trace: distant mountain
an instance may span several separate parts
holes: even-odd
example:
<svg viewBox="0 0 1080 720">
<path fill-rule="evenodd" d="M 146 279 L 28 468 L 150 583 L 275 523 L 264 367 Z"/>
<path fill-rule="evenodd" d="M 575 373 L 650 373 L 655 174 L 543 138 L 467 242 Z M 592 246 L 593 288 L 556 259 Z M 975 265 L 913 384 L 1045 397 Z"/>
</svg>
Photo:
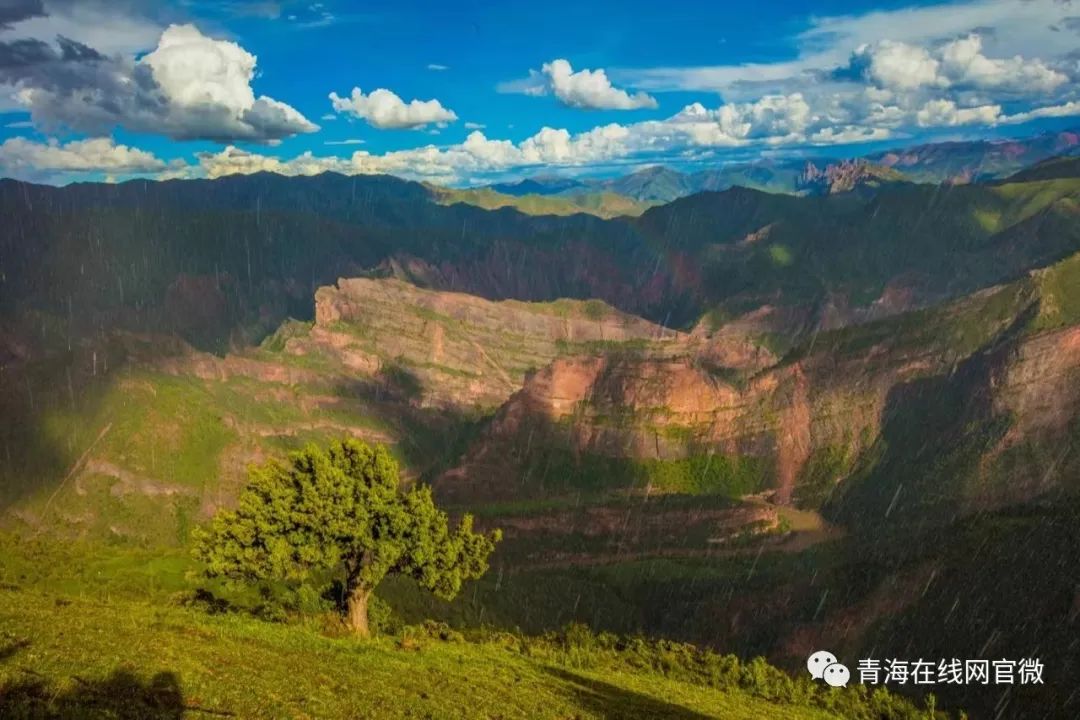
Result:
<svg viewBox="0 0 1080 720">
<path fill-rule="evenodd" d="M 964 183 L 1003 178 L 1029 166 L 1053 156 L 1080 153 L 1080 131 L 1067 131 L 1054 133 L 1045 133 L 1028 138 L 1011 140 L 987 140 L 934 143 L 868 155 L 870 161 L 896 169 L 914 181 L 937 183 L 943 182 Z"/>
<path fill-rule="evenodd" d="M 548 176 L 533 177 L 510 183 L 500 183 L 487 186 L 493 191 L 507 195 L 517 196 L 530 195 L 554 195 L 570 191 L 587 191 L 590 187 L 588 183 L 571 178 Z"/>
<path fill-rule="evenodd" d="M 667 202 L 697 191 L 690 177 L 686 175 L 662 166 L 653 166 L 616 179 L 604 181 L 601 186 L 609 191 L 641 201 L 652 201 Z"/>
<path fill-rule="evenodd" d="M 510 184 L 491 185 L 491 190 L 510 195 L 564 195 L 603 191 L 619 194 L 637 201 L 662 203 L 703 191 L 719 191 L 738 186 L 774 193 L 797 194 L 826 194 L 854 190 L 873 190 L 885 183 L 901 181 L 938 184 L 946 182 L 958 184 L 1002 179 L 1053 156 L 1080 154 L 1080 131 L 1065 131 L 1012 140 L 988 140 L 934 143 L 873 153 L 859 158 L 804 157 L 784 159 L 764 159 L 741 163 L 731 163 L 686 174 L 663 166 L 654 166 L 620 177 L 608 179 L 534 178 Z"/>
<path fill-rule="evenodd" d="M 347 275 L 360 276 L 392 258 L 410 258 L 426 269 L 415 272 L 435 288 L 468 292 L 492 299 L 551 300 L 562 297 L 602 299 L 616 307 L 669 325 L 686 326 L 711 309 L 772 304 L 802 305 L 838 292 L 859 308 L 873 302 L 894 282 L 900 282 L 922 301 L 977 289 L 1054 260 L 1078 246 L 1075 200 L 1080 194 L 1076 181 L 1060 179 L 1051 187 L 971 185 L 943 195 L 933 186 L 889 182 L 868 193 L 797 197 L 741 189 L 699 193 L 649 210 L 637 218 L 602 219 L 585 214 L 527 215 L 508 206 L 492 211 L 460 203 L 446 205 L 426 186 L 390 177 L 325 175 L 293 178 L 260 174 L 208 180 L 75 185 L 59 188 L 0 180 L 0 269 L 0 322 L 39 313 L 34 333 L 66 347 L 70 338 L 112 327 L 173 331 L 202 348 L 217 348 L 271 331 L 285 316 L 310 317 L 313 289 Z M 633 176 L 642 194 L 657 194 L 685 176 L 655 170 Z M 862 165 L 831 171 L 832 183 L 852 182 L 852 174 L 878 179 L 878 170 Z M 577 200 L 614 208 L 623 199 L 601 196 Z M 24 354 L 22 342 L 0 342 L 4 354 Z M 831 187 L 828 168 L 810 173 Z M 564 196 L 533 196 L 537 201 L 566 203 Z"/>
<path fill-rule="evenodd" d="M 719 191 L 738 186 L 769 192 L 784 193 L 796 192 L 798 180 L 807 163 L 828 164 L 828 159 L 818 159 L 810 160 L 797 158 L 784 160 L 765 159 L 746 163 L 737 163 L 699 171 L 691 175 L 691 182 L 698 191 L 708 190 Z"/>
<path fill-rule="evenodd" d="M 905 182 L 907 177 L 894 169 L 859 159 L 831 163 L 821 168 L 809 161 L 795 182 L 798 190 L 811 194 L 832 194 L 866 189 L 875 190 L 891 183 Z"/>
<path fill-rule="evenodd" d="M 624 176 L 612 179 L 577 179 L 557 177 L 538 177 L 525 179 L 514 183 L 502 183 L 490 185 L 486 188 L 505 195 L 517 196 L 532 195 L 560 195 L 564 196 L 588 194 L 603 192 L 620 195 L 635 201 L 648 202 L 665 202 L 698 191 L 687 175 L 662 166 L 653 166 Z"/>
<path fill-rule="evenodd" d="M 1080 177 L 1080 156 L 1067 156 L 1048 159 L 1021 171 L 1007 178 L 1006 182 L 1028 182 Z"/>
</svg>

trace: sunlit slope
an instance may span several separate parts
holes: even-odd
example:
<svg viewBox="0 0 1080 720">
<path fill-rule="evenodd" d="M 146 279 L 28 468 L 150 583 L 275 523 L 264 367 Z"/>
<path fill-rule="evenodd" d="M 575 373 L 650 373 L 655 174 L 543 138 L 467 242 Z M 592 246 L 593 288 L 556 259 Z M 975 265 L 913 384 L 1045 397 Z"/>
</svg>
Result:
<svg viewBox="0 0 1080 720">
<path fill-rule="evenodd" d="M 113 711 L 141 717 L 172 717 L 203 712 L 253 718 L 323 717 L 376 718 L 438 717 L 443 718 L 696 718 L 814 720 L 835 717 L 827 711 L 771 702 L 737 690 L 716 690 L 625 667 L 576 667 L 532 658 L 497 644 L 449 643 L 429 639 L 414 647 L 400 648 L 391 639 L 363 644 L 318 636 L 312 629 L 287 627 L 233 617 L 208 617 L 199 612 L 135 603 L 64 600 L 64 612 L 75 619 L 59 622 L 54 597 L 0 590 L 0 619 L 13 645 L 11 661 L 0 668 L 0 708 L 7 718 L 51 711 L 65 717 Z M 139 655 L 137 648 L 154 648 L 150 655 Z"/>
<path fill-rule="evenodd" d="M 309 717 L 330 718 L 670 718 L 679 720 L 717 718 L 924 720 L 925 709 L 882 690 L 829 688 L 806 677 L 803 669 L 791 676 L 758 659 L 751 660 L 677 642 L 597 633 L 578 623 L 540 637 L 479 627 L 476 623 L 456 629 L 429 620 L 424 608 L 409 608 L 400 589 L 387 588 L 391 609 L 380 610 L 378 638 L 362 642 L 342 634 L 327 603 L 311 593 L 298 603 L 271 594 L 229 592 L 214 586 L 217 598 L 198 592 L 190 558 L 175 552 L 0 538 L 4 560 L 0 565 L 0 714 L 4 717 L 182 717 L 209 713 L 247 718 Z M 491 578 L 484 595 L 498 598 L 498 578 Z M 539 584 L 531 591 L 540 602 Z"/>
<path fill-rule="evenodd" d="M 433 187 L 432 192 L 439 202 L 447 205 L 462 203 L 487 209 L 512 208 L 529 215 L 569 215 L 584 213 L 604 218 L 639 215 L 652 204 L 607 191 L 585 192 L 577 194 L 544 195 L 536 194 L 514 195 L 504 194 L 490 188 L 468 189 L 457 189 Z"/>
<path fill-rule="evenodd" d="M 862 307 L 885 302 L 899 302 L 901 307 L 943 299 L 1016 278 L 1027 270 L 1054 262 L 1080 248 L 1080 180 L 1071 178 L 996 186 L 898 186 L 861 199 L 851 195 L 799 198 L 735 189 L 717 194 L 703 193 L 645 212 L 638 226 L 671 257 L 681 258 L 697 280 L 699 291 L 715 305 L 736 312 L 774 303 L 797 306 L 830 300 L 843 306 Z"/>
<path fill-rule="evenodd" d="M 600 301 L 563 300 L 551 303 L 493 302 L 466 295 L 423 290 L 397 280 L 352 279 L 319 290 L 315 322 L 287 321 L 259 346 L 215 357 L 165 335 L 117 333 L 61 357 L 65 364 L 32 361 L 9 370 L 1 385 L 5 406 L 23 421 L 6 424 L 0 437 L 7 454 L 3 467 L 5 523 L 34 531 L 184 544 L 189 529 L 232 499 L 249 463 L 283 454 L 304 444 L 348 436 L 391 445 L 411 479 L 437 472 L 455 462 L 476 425 L 520 387 L 526 375 L 561 355 L 628 343 L 660 350 L 684 343 L 684 336 L 614 309 Z"/>
</svg>

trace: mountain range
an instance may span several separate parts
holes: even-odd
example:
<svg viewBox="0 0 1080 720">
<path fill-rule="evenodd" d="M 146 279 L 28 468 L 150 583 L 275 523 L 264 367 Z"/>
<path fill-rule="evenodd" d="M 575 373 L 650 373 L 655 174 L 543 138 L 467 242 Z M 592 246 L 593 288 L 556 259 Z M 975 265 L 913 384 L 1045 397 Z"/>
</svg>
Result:
<svg viewBox="0 0 1080 720">
<path fill-rule="evenodd" d="M 648 167 L 625 176 L 608 179 L 579 179 L 555 176 L 541 176 L 512 183 L 497 183 L 487 187 L 492 191 L 511 196 L 540 195 L 574 196 L 597 192 L 610 192 L 641 202 L 663 203 L 698 192 L 739 186 L 777 193 L 812 194 L 847 189 L 862 179 L 851 168 L 857 168 L 870 177 L 890 181 L 938 184 L 957 184 L 1002 179 L 1024 168 L 1048 158 L 1080 152 L 1080 132 L 1064 131 L 1011 140 L 986 140 L 942 142 L 871 153 L 860 158 L 807 157 L 787 159 L 762 159 L 691 172 L 682 172 L 663 166 Z M 832 182 L 822 183 L 823 178 L 837 173 L 847 164 L 846 180 L 834 188 Z"/>
</svg>

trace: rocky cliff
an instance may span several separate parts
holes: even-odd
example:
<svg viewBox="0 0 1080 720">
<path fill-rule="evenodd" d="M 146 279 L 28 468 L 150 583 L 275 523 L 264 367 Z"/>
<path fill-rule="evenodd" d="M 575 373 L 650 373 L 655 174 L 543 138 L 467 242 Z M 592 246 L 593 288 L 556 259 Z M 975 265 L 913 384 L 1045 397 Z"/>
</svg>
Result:
<svg viewBox="0 0 1080 720">
<path fill-rule="evenodd" d="M 436 486 L 446 497 L 501 499 L 546 495 L 583 484 L 623 491 L 754 493 L 769 490 L 777 503 L 817 507 L 828 504 L 866 509 L 861 488 L 874 487 L 878 499 L 890 484 L 881 475 L 903 475 L 904 461 L 889 469 L 893 455 L 906 453 L 907 468 L 930 483 L 943 469 L 919 466 L 920 451 L 947 436 L 959 446 L 965 434 L 985 433 L 973 467 L 953 468 L 947 496 L 956 513 L 1030 499 L 1062 483 L 1062 472 L 1030 451 L 1073 431 L 1080 412 L 1080 396 L 1074 381 L 1080 371 L 1080 333 L 1075 326 L 1045 331 L 1038 326 L 1039 305 L 1048 301 L 1030 279 L 980 293 L 957 302 L 856 327 L 825 332 L 762 368 L 759 355 L 718 352 L 717 345 L 737 345 L 736 338 L 718 332 L 705 342 L 678 345 L 682 353 L 617 352 L 560 358 L 532 375 L 491 420 L 460 466 L 442 476 Z M 939 437 L 924 436 L 917 414 L 931 412 Z M 723 366 L 709 360 L 718 356 L 748 360 Z M 854 491 L 835 493 L 851 477 Z"/>
<path fill-rule="evenodd" d="M 463 408 L 495 408 L 521 387 L 526 374 L 546 365 L 559 355 L 633 342 L 654 346 L 657 351 L 686 342 L 685 335 L 619 311 L 600 301 L 563 300 L 550 303 L 530 303 L 511 300 L 494 302 L 466 294 L 424 290 L 395 279 L 342 279 L 333 287 L 322 287 L 316 293 L 316 320 L 307 338 L 287 340 L 285 352 L 300 355 L 315 351 L 335 359 L 340 365 L 362 375 L 394 372 L 411 379 L 419 404 Z"/>
</svg>

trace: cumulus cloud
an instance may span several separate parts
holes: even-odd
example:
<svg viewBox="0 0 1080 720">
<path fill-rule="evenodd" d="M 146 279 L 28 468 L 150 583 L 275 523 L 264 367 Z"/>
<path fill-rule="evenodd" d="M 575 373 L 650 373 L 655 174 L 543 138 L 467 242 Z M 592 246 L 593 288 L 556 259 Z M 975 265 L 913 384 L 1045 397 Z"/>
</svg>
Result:
<svg viewBox="0 0 1080 720">
<path fill-rule="evenodd" d="M 18 102 L 31 113 L 33 123 L 46 129 L 63 128 L 100 136 L 119 126 L 137 132 L 163 134 L 176 139 L 270 142 L 319 129 L 291 106 L 266 96 L 256 97 L 250 83 L 255 76 L 256 57 L 234 42 L 211 39 L 192 25 L 171 25 L 162 33 L 154 50 L 137 60 L 120 55 L 108 56 L 83 43 L 60 36 L 55 45 L 34 38 L 0 42 L 0 81 L 13 86 Z"/>
<path fill-rule="evenodd" d="M 354 87 L 349 97 L 344 98 L 331 91 L 329 98 L 335 111 L 349 114 L 367 121 L 371 126 L 381 129 L 415 129 L 422 128 L 430 124 L 444 124 L 457 120 L 457 115 L 435 99 L 424 101 L 416 100 L 406 103 L 394 92 L 380 87 L 366 96 L 359 87 Z"/>
<path fill-rule="evenodd" d="M 801 92 L 788 95 L 768 95 L 755 102 L 725 104 L 714 110 L 707 110 L 701 103 L 695 103 L 685 108 L 663 124 L 682 129 L 696 144 L 713 146 L 738 145 L 754 139 L 771 139 L 774 143 L 788 140 L 797 141 L 803 139 L 805 131 L 818 120 Z"/>
<path fill-rule="evenodd" d="M 583 109 L 629 110 L 658 107 L 656 99 L 643 92 L 631 93 L 613 86 L 604 69 L 575 71 L 566 59 L 557 59 L 543 65 L 540 71 L 531 70 L 527 78 L 500 83 L 496 88 L 500 92 L 538 96 L 553 95 L 565 106 Z"/>
<path fill-rule="evenodd" d="M 123 145 L 118 145 L 110 138 L 98 138 L 75 141 L 63 144 L 54 139 L 44 142 L 36 142 L 16 136 L 0 144 L 0 166 L 7 175 L 23 177 L 53 172 L 95 173 L 99 172 L 122 173 L 150 173 L 166 170 L 167 164 L 150 153 Z"/>
<path fill-rule="evenodd" d="M 658 107 L 657 100 L 642 91 L 632 94 L 613 86 L 603 69 L 574 71 L 570 63 L 564 59 L 557 59 L 543 65 L 539 73 L 533 72 L 531 76 L 535 82 L 526 85 L 523 89 L 526 94 L 552 94 L 562 103 L 570 107 L 587 109 L 629 110 Z"/>
<path fill-rule="evenodd" d="M 892 133 L 888 128 L 849 125 L 841 127 L 827 127 L 813 133 L 809 137 L 810 143 L 817 145 L 853 144 L 885 140 L 891 137 Z"/>
<path fill-rule="evenodd" d="M 1045 118 L 1068 117 L 1080 115 L 1080 101 L 1070 101 L 1058 105 L 1044 106 L 1006 116 L 1000 119 L 1001 124 L 1013 124 L 1026 122 L 1037 119 Z"/>
<path fill-rule="evenodd" d="M 982 51 L 983 39 L 979 34 L 972 34 L 945 44 L 940 51 L 942 73 L 952 85 L 967 86 L 981 90 L 1002 90 L 1024 94 L 1037 94 L 1050 92 L 1067 83 L 1069 79 L 1065 73 L 1052 69 L 1039 59 L 1026 60 L 1022 55 L 1000 59 L 987 57 Z"/>
<path fill-rule="evenodd" d="M 855 50 L 849 64 L 848 70 L 854 77 L 868 81 L 880 88 L 911 90 L 925 86 L 944 87 L 948 83 L 939 73 L 941 64 L 939 60 L 931 56 L 928 50 L 901 42 L 884 40 L 872 45 L 864 44 Z"/>
<path fill-rule="evenodd" d="M 920 127 L 949 127 L 972 124 L 982 124 L 987 125 L 996 123 L 1001 116 L 1001 105 L 986 105 L 964 108 L 959 107 L 952 100 L 936 99 L 928 102 L 916 112 L 916 121 Z"/>
<path fill-rule="evenodd" d="M 977 34 L 970 34 L 943 44 L 931 50 L 901 42 L 886 40 L 857 47 L 848 65 L 838 76 L 852 76 L 871 83 L 878 88 L 907 91 L 925 87 L 942 89 L 949 88 L 1002 91 L 1017 94 L 1038 95 L 1050 92 L 1068 82 L 1068 75 L 1051 68 L 1039 59 L 1028 60 L 1019 55 L 1009 58 L 990 58 L 983 53 L 983 38 Z"/>
</svg>

